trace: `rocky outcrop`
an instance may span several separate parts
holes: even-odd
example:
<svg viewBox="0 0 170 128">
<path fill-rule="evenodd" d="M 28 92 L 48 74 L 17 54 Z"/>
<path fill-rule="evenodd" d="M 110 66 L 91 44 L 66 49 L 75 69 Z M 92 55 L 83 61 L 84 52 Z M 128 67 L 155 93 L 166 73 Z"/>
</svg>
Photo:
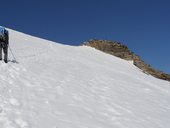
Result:
<svg viewBox="0 0 170 128">
<path fill-rule="evenodd" d="M 135 55 L 132 51 L 128 49 L 128 47 L 124 45 L 119 42 L 116 42 L 104 40 L 98 40 L 92 39 L 94 40 L 89 40 L 89 41 L 84 43 L 83 45 L 90 46 L 95 48 L 104 52 L 121 58 L 127 60 L 132 60 L 135 66 L 136 66 L 142 70 L 142 71 L 155 77 L 161 79 L 170 81 L 170 75 L 168 74 L 166 74 L 160 71 L 156 70 L 149 65 L 144 62 L 139 56 Z"/>
</svg>

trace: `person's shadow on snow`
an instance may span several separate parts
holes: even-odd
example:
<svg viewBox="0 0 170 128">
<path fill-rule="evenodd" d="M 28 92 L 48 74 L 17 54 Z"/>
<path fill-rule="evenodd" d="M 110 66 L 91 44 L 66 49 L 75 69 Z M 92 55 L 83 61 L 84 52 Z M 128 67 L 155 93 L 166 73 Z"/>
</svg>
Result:
<svg viewBox="0 0 170 128">
<path fill-rule="evenodd" d="M 19 62 L 15 60 L 8 60 L 8 62 L 14 63 L 18 64 Z"/>
</svg>

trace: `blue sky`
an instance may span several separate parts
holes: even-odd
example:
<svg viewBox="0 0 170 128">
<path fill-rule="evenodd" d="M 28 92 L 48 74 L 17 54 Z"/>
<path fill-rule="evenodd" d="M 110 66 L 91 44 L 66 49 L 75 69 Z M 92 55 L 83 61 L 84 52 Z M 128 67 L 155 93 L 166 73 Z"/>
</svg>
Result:
<svg viewBox="0 0 170 128">
<path fill-rule="evenodd" d="M 126 45 L 137 54 L 140 55 L 143 60 L 150 64 L 154 67 L 165 72 L 170 73 L 170 13 L 170 1 L 160 0 L 10 0 L 1 1 L 0 21 L 0 25 L 3 26 L 32 35 L 36 36 L 61 43 L 72 45 L 78 45 L 87 40 L 92 39 L 103 39 L 119 41 Z"/>
</svg>

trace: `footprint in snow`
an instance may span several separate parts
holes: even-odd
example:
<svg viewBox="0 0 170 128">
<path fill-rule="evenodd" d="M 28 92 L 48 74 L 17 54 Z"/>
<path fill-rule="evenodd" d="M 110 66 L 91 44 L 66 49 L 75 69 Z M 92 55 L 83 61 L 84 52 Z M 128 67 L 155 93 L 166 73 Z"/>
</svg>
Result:
<svg viewBox="0 0 170 128">
<path fill-rule="evenodd" d="M 0 113 L 4 112 L 3 111 L 3 108 L 0 107 Z"/>
<path fill-rule="evenodd" d="M 9 101 L 11 105 L 16 106 L 20 106 L 20 103 L 18 102 L 19 101 L 14 98 L 11 98 Z"/>
<path fill-rule="evenodd" d="M 9 84 L 13 84 L 13 81 L 11 80 L 9 80 Z"/>
<path fill-rule="evenodd" d="M 15 123 L 21 128 L 28 128 L 28 126 L 27 122 L 26 122 L 20 118 L 19 118 L 15 120 Z"/>
</svg>

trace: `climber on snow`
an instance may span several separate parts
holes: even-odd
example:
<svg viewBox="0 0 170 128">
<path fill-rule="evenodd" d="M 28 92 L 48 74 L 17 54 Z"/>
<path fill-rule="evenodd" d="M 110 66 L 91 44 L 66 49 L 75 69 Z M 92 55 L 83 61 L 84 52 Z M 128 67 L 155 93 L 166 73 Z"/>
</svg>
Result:
<svg viewBox="0 0 170 128">
<path fill-rule="evenodd" d="M 0 60 L 2 60 L 2 50 L 3 48 L 4 58 L 4 62 L 7 63 L 8 61 L 8 50 L 9 38 L 8 29 L 7 31 L 4 27 L 0 26 Z"/>
</svg>

